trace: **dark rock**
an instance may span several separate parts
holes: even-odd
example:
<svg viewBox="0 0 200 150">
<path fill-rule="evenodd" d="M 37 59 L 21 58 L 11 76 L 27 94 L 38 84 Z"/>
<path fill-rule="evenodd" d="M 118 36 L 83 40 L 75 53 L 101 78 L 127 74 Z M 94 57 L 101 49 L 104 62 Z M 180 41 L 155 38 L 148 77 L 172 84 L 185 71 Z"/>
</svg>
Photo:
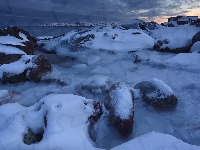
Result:
<svg viewBox="0 0 200 150">
<path fill-rule="evenodd" d="M 97 101 L 93 101 L 93 110 L 94 110 L 92 115 L 88 118 L 89 123 L 88 128 L 88 132 L 90 136 L 90 137 L 95 143 L 96 139 L 97 133 L 96 134 L 95 126 L 98 120 L 99 120 L 103 113 L 102 105 L 100 101 L 98 99 Z"/>
<path fill-rule="evenodd" d="M 125 137 L 126 137 L 132 133 L 133 126 L 134 122 L 134 103 L 133 98 L 134 100 L 134 95 L 132 91 L 128 88 L 128 86 L 123 83 L 117 83 L 119 84 L 114 84 L 110 89 L 105 99 L 104 104 L 107 110 L 109 110 L 109 122 L 114 125 L 118 132 Z M 126 108 L 122 108 L 125 107 L 126 105 Z M 120 104 L 124 103 L 123 104 L 123 105 Z"/>
<path fill-rule="evenodd" d="M 0 53 L 0 65 L 5 64 L 9 64 L 13 62 L 17 61 L 21 58 L 23 54 L 10 54 Z"/>
<path fill-rule="evenodd" d="M 43 56 L 41 55 L 36 55 L 38 56 L 34 56 L 32 60 L 33 66 L 32 68 L 29 68 L 28 73 L 29 73 L 28 76 L 30 80 L 36 82 L 40 82 L 42 76 L 43 76 L 48 73 L 52 71 L 52 67 L 48 60 Z"/>
<path fill-rule="evenodd" d="M 174 92 L 169 91 L 166 86 L 162 88 L 160 88 L 158 84 L 156 82 L 144 81 L 139 83 L 134 86 L 135 89 L 139 89 L 141 93 L 143 101 L 147 104 L 152 106 L 156 109 L 163 110 L 170 110 L 176 108 L 178 101 L 177 97 L 172 93 Z M 159 83 L 163 84 L 164 83 L 160 80 L 159 79 Z M 164 90 L 162 89 L 165 88 Z M 167 91 L 168 93 L 165 92 Z"/>
<path fill-rule="evenodd" d="M 34 133 L 30 128 L 28 128 L 28 132 L 24 134 L 23 141 L 25 144 L 29 145 L 40 142 L 42 140 L 43 136 L 43 132 L 38 133 Z"/>
<path fill-rule="evenodd" d="M 1 78 L 1 83 L 5 84 L 9 83 L 7 84 L 11 84 L 22 83 L 26 81 L 26 70 L 22 71 L 24 72 L 18 74 L 6 72 L 3 72 L 2 79 Z"/>
<path fill-rule="evenodd" d="M 200 41 L 200 31 L 198 32 L 193 36 L 192 40 L 192 44 L 193 44 L 198 41 Z"/>
</svg>

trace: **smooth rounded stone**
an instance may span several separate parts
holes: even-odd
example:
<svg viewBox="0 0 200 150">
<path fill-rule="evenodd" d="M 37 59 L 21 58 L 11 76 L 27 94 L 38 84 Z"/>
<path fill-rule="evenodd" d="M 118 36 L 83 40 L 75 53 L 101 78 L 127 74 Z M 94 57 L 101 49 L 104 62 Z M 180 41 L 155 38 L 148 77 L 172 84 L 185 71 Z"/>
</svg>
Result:
<svg viewBox="0 0 200 150">
<path fill-rule="evenodd" d="M 178 104 L 178 100 L 171 88 L 162 81 L 158 79 L 155 78 L 151 81 L 143 81 L 139 83 L 134 86 L 135 89 L 139 89 L 140 90 L 143 101 L 147 104 L 150 105 L 156 109 L 164 110 L 168 110 L 176 108 L 177 104 Z"/>
<path fill-rule="evenodd" d="M 127 137 L 132 133 L 134 121 L 134 103 L 133 98 L 134 100 L 134 95 L 129 86 L 122 82 L 120 83 L 114 84 L 110 89 L 105 99 L 104 103 L 105 107 L 109 112 L 109 121 L 117 130 L 122 136 Z"/>
</svg>

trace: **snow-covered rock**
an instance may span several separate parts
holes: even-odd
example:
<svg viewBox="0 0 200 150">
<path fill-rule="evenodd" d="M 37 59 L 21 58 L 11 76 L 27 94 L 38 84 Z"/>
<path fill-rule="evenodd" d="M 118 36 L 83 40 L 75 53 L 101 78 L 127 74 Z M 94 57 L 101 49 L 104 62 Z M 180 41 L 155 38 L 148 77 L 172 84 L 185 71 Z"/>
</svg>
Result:
<svg viewBox="0 0 200 150">
<path fill-rule="evenodd" d="M 61 49 L 56 49 L 59 45 L 63 47 L 66 47 L 72 51 L 78 51 L 82 49 L 86 49 L 87 48 L 97 50 L 106 50 L 115 52 L 119 52 L 124 51 L 122 52 L 132 51 L 136 50 L 149 49 L 153 48 L 155 40 L 152 37 L 140 30 L 135 29 L 125 30 L 121 29 L 118 27 L 114 28 L 110 27 L 104 27 L 100 26 L 102 27 L 95 27 L 91 29 L 87 29 L 79 31 L 73 31 L 60 38 L 48 41 L 39 41 L 38 44 L 45 43 L 43 47 L 45 49 L 47 49 L 47 51 L 51 51 L 53 48 L 58 53 L 63 53 L 67 54 L 68 53 L 65 49 L 65 52 L 61 51 Z M 141 34 L 133 34 L 136 33 L 136 32 Z"/>
<path fill-rule="evenodd" d="M 145 103 L 154 107 L 154 108 L 164 110 L 173 109 L 177 106 L 178 102 L 178 100 L 177 98 L 174 94 L 173 90 L 166 84 L 163 81 L 156 78 L 152 78 L 154 79 L 151 81 L 144 81 L 139 83 L 134 86 L 135 89 L 139 89 L 141 93 L 142 98 Z"/>
<path fill-rule="evenodd" d="M 7 83 L 12 84 L 24 82 L 29 78 L 30 80 L 35 82 L 39 82 L 42 77 L 43 76 L 48 73 L 52 71 L 52 67 L 48 60 L 43 56 L 41 55 L 22 55 L 22 57 L 17 61 L 13 62 L 9 64 L 4 64 L 0 66 L 0 78 L 2 83 L 5 84 Z"/>
<path fill-rule="evenodd" d="M 133 102 L 134 96 L 131 90 L 130 91 L 130 87 L 123 82 L 115 84 L 110 88 L 110 89 L 104 101 L 104 104 L 106 108 L 109 112 L 109 120 L 115 127 L 120 134 L 126 137 L 127 136 L 132 132 L 134 120 L 134 100 Z"/>
<path fill-rule="evenodd" d="M 192 38 L 200 29 L 194 26 L 184 25 L 186 26 L 181 26 L 172 28 L 166 27 L 161 27 L 157 29 L 150 31 L 151 32 L 150 35 L 157 40 L 157 42 L 154 47 L 155 50 L 161 51 L 165 51 L 179 53 L 187 53 L 189 52 L 192 45 Z"/>
<path fill-rule="evenodd" d="M 88 95 L 96 95 L 105 96 L 112 85 L 112 81 L 111 80 L 108 76 L 99 75 L 96 75 L 92 76 L 86 79 L 79 85 L 78 89 L 79 89 L 78 91 L 83 95 L 87 97 L 89 97 L 86 95 L 90 94 Z"/>
<path fill-rule="evenodd" d="M 113 150 L 130 150 L 134 149 L 141 150 L 147 149 L 148 150 L 162 149 L 179 150 L 199 150 L 200 148 L 199 146 L 196 146 L 188 144 L 170 135 L 166 134 L 158 133 L 154 132 L 150 132 L 150 133 L 140 136 L 128 142 L 118 146 L 112 149 Z"/>
<path fill-rule="evenodd" d="M 0 114 L 5 116 L 0 121 L 0 133 L 1 149 L 5 149 L 9 150 L 18 148 L 19 149 L 27 150 L 33 147 L 36 149 L 46 149 L 48 146 L 48 149 L 66 149 L 80 150 L 85 148 L 90 149 L 95 149 L 92 144 L 89 138 L 88 133 L 87 123 L 88 117 L 93 114 L 93 107 L 90 103 L 90 100 L 85 99 L 85 98 L 69 94 L 52 94 L 43 98 L 37 103 L 30 107 L 25 107 L 16 103 L 12 104 L 7 104 L 0 106 Z"/>
<path fill-rule="evenodd" d="M 15 27 L 7 27 L 9 28 L 4 28 L 0 30 L 0 44 L 6 45 L 8 46 L 15 47 L 19 49 L 29 55 L 33 55 L 34 53 L 34 44 L 32 38 L 28 32 L 23 29 Z M 5 48 L 5 54 L 7 50 Z M 0 50 L 1 53 L 3 51 L 1 50 Z"/>
</svg>

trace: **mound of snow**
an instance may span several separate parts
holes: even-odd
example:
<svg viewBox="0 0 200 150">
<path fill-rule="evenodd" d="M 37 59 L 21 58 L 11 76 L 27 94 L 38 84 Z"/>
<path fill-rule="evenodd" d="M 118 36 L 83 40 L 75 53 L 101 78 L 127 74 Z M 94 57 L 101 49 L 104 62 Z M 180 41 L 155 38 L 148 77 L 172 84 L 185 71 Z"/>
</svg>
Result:
<svg viewBox="0 0 200 150">
<path fill-rule="evenodd" d="M 166 149 L 173 150 L 199 150 L 200 148 L 199 146 L 195 146 L 185 143 L 182 141 L 170 135 L 159 133 L 154 132 L 150 132 L 150 133 L 143 135 L 132 140 L 128 142 L 114 148 L 111 150 L 126 150 L 130 149 L 142 150 L 146 149 L 147 150 Z"/>
<path fill-rule="evenodd" d="M 130 51 L 135 50 L 148 49 L 153 47 L 154 43 L 154 39 L 145 33 L 141 31 L 134 29 L 126 30 L 122 30 L 118 28 L 116 28 L 114 29 L 106 27 L 108 28 L 103 28 L 101 32 L 96 32 L 95 30 L 85 33 L 85 35 L 88 34 L 94 34 L 95 36 L 95 38 L 90 42 L 85 43 L 85 46 L 89 48 L 96 49 L 101 49 L 115 51 Z M 138 32 L 137 33 L 139 34 L 132 34 L 134 33 Z M 106 34 L 107 36 L 104 35 Z"/>
<path fill-rule="evenodd" d="M 153 48 L 155 40 L 152 37 L 140 30 L 134 29 L 127 30 L 123 30 L 117 27 L 113 29 L 112 27 L 96 27 L 94 28 L 85 30 L 77 31 L 70 32 L 61 38 L 48 41 L 39 41 L 38 44 L 45 43 L 44 49 L 50 50 L 55 49 L 57 53 L 66 53 L 67 55 L 67 51 L 64 52 L 63 49 L 58 48 L 58 47 L 63 46 L 67 47 L 72 51 L 78 51 L 79 49 L 86 48 L 97 50 L 105 50 L 117 52 L 123 51 L 132 51 L 136 50 L 149 49 Z"/>
<path fill-rule="evenodd" d="M 0 107 L 0 112 L 4 117 L 0 123 L 0 133 L 1 148 L 4 149 L 16 149 L 16 148 L 25 150 L 32 149 L 33 145 L 27 145 L 23 143 L 24 137 L 28 130 L 34 133 L 39 133 L 43 132 L 43 137 L 41 141 L 37 143 L 34 143 L 34 149 L 46 149 L 48 146 L 48 149 L 66 149 L 80 150 L 84 148 L 89 149 L 95 149 L 90 142 L 88 135 L 87 123 L 88 117 L 92 115 L 93 111 L 93 106 L 89 104 L 87 99 L 77 96 L 69 94 L 53 94 L 45 97 L 38 102 L 34 105 L 30 107 L 24 107 L 16 103 L 14 104 L 6 104 Z M 86 106 L 85 103 L 88 103 Z"/>
</svg>

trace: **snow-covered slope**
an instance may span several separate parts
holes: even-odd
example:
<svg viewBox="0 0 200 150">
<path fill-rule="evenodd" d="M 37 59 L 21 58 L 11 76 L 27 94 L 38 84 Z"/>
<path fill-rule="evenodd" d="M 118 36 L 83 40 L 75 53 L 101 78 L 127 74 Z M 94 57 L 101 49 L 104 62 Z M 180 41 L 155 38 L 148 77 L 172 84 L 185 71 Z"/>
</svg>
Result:
<svg viewBox="0 0 200 150">
<path fill-rule="evenodd" d="M 55 50 L 58 54 L 63 53 L 61 54 L 66 54 L 68 53 L 66 49 L 67 48 L 73 51 L 77 51 L 83 48 L 87 48 L 97 50 L 106 50 L 116 52 L 120 52 L 135 51 L 145 49 L 152 49 L 154 45 L 155 40 L 152 37 L 140 30 L 135 29 L 125 30 L 122 29 L 117 27 L 113 29 L 112 27 L 94 27 L 96 28 L 81 30 L 83 31 L 77 31 L 75 32 L 73 31 L 67 34 L 61 38 L 51 40 L 51 42 L 47 41 L 39 41 L 38 44 L 44 43 L 45 44 L 44 49 L 48 51 Z M 58 48 L 59 45 L 65 48 L 65 51 Z"/>
<path fill-rule="evenodd" d="M 150 132 L 150 133 L 143 135 L 128 142 L 114 148 L 111 150 L 132 150 L 134 149 L 139 150 L 143 150 L 145 149 L 150 150 L 161 149 L 178 150 L 199 150 L 200 148 L 200 147 L 192 145 L 185 143 L 182 141 L 170 135 L 159 133 L 154 132 Z"/>
</svg>

